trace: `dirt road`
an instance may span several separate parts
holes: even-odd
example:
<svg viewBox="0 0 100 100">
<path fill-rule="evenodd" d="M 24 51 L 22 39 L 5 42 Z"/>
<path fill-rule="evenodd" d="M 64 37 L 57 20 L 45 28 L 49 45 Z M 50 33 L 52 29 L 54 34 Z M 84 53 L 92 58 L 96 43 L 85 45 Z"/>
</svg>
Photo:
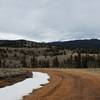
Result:
<svg viewBox="0 0 100 100">
<path fill-rule="evenodd" d="M 71 70 L 73 71 L 69 71 L 53 70 L 42 70 L 40 71 L 48 73 L 51 76 L 50 83 L 42 88 L 38 90 L 34 91 L 33 92 L 33 93 L 28 96 L 26 96 L 22 99 L 27 100 L 100 100 L 100 75 L 98 75 L 90 73 L 79 71 Z"/>
</svg>

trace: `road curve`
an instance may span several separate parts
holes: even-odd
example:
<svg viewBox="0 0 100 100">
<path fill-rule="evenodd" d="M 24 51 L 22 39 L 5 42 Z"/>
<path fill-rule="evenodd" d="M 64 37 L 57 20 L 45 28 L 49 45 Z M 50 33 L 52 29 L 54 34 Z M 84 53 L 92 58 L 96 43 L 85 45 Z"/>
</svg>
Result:
<svg viewBox="0 0 100 100">
<path fill-rule="evenodd" d="M 24 96 L 23 99 L 24 100 L 100 100 L 100 75 L 89 73 L 88 72 L 76 71 L 77 70 L 68 71 L 64 72 L 66 71 L 56 70 L 40 69 L 37 71 L 45 72 L 49 74 L 51 76 L 50 83 L 42 88 L 38 90 L 34 91 L 33 92 L 33 93 L 28 96 Z"/>
</svg>

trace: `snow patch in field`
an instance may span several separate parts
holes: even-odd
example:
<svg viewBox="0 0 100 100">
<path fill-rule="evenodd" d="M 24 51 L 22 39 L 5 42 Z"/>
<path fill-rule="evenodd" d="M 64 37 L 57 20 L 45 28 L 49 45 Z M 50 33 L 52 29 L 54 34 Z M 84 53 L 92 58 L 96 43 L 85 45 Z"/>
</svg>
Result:
<svg viewBox="0 0 100 100">
<path fill-rule="evenodd" d="M 0 88 L 0 100 L 21 100 L 23 96 L 28 95 L 30 92 L 31 94 L 33 90 L 36 89 L 43 87 L 40 85 L 49 83 L 48 79 L 51 78 L 47 75 L 49 74 L 38 72 L 32 72 L 33 74 L 33 78 L 29 78 L 21 82 L 19 82 L 13 85 L 2 88 Z"/>
</svg>

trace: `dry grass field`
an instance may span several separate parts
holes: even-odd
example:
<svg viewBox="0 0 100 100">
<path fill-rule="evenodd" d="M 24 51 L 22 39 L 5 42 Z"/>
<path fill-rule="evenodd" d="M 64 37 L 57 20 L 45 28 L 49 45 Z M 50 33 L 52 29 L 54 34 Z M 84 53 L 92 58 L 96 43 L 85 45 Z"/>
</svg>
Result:
<svg viewBox="0 0 100 100">
<path fill-rule="evenodd" d="M 25 69 L 2 69 L 4 68 L 0 69 L 0 88 L 3 87 L 14 84 L 17 82 L 19 82 L 23 80 L 32 76 L 32 73 L 30 72 Z"/>
</svg>

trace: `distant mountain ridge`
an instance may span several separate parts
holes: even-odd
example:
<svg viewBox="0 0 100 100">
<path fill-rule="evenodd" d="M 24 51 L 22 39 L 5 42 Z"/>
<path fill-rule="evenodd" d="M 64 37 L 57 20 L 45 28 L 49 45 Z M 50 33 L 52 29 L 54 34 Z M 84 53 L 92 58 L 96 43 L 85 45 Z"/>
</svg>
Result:
<svg viewBox="0 0 100 100">
<path fill-rule="evenodd" d="M 59 46 L 66 48 L 73 49 L 79 48 L 78 49 L 82 48 L 87 49 L 99 49 L 100 47 L 100 40 L 96 39 L 91 39 L 89 40 L 79 40 L 67 41 L 59 42 L 61 41 L 55 42 L 48 43 L 50 44 L 48 45 Z"/>
<path fill-rule="evenodd" d="M 41 47 L 52 46 L 56 46 L 70 49 L 74 49 L 78 48 L 81 49 L 79 48 L 89 49 L 87 48 L 92 49 L 100 49 L 100 40 L 96 39 L 92 39 L 88 40 L 80 40 L 66 41 L 62 41 L 52 42 L 46 43 L 38 42 L 23 40 L 0 40 L 0 47 L 14 47 L 18 48 L 25 47 L 31 47 L 29 48 L 36 47 Z"/>
<path fill-rule="evenodd" d="M 32 41 L 22 40 L 0 40 L 0 47 L 14 47 L 18 48 L 27 47 L 31 47 L 29 48 L 34 47 L 38 46 L 39 47 L 41 43 L 36 42 Z"/>
</svg>

